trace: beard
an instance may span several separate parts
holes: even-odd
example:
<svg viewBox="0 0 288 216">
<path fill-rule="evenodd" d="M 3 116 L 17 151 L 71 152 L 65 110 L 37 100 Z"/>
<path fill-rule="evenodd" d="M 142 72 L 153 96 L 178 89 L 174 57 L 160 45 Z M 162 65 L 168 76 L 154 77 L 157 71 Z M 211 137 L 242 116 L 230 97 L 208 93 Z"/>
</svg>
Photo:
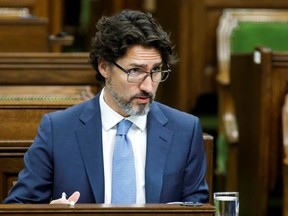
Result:
<svg viewBox="0 0 288 216">
<path fill-rule="evenodd" d="M 144 91 L 141 91 L 140 93 L 133 96 L 132 96 L 127 100 L 119 95 L 115 89 L 113 88 L 112 81 L 113 80 L 109 79 L 108 78 L 106 86 L 108 90 L 111 94 L 113 98 L 118 105 L 127 115 L 132 116 L 142 116 L 148 114 L 151 104 L 155 97 L 155 95 L 151 93 L 148 93 Z M 149 102 L 146 104 L 138 104 L 133 106 L 133 100 L 137 97 L 149 97 Z"/>
</svg>

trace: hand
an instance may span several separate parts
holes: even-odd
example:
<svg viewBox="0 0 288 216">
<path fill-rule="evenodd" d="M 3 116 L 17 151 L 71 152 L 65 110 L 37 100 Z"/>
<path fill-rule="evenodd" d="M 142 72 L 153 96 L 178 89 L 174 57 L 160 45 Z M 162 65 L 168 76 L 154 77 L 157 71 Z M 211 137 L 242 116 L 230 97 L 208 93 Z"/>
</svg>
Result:
<svg viewBox="0 0 288 216">
<path fill-rule="evenodd" d="M 50 204 L 67 204 L 74 205 L 78 200 L 80 196 L 80 192 L 77 191 L 73 193 L 67 200 L 66 195 L 65 193 L 62 193 L 62 197 L 58 199 L 54 200 L 51 201 Z"/>
</svg>

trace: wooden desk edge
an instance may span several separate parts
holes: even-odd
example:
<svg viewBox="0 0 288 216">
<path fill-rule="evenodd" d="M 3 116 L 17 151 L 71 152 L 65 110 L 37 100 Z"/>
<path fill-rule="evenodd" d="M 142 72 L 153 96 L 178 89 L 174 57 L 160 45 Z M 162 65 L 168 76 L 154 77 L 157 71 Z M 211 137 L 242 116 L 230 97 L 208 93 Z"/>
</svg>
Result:
<svg viewBox="0 0 288 216">
<path fill-rule="evenodd" d="M 38 204 L 0 204 L 0 215 L 7 213 L 11 214 L 16 213 L 38 212 L 36 213 L 61 212 L 74 212 L 76 211 L 80 213 L 89 212 L 93 213 L 93 212 L 97 213 L 102 212 L 108 213 L 109 212 L 113 213 L 122 212 L 127 212 L 134 213 L 132 212 L 161 213 L 169 212 L 180 213 L 215 213 L 215 207 L 209 204 L 205 204 L 199 207 L 183 206 L 175 204 L 159 204 L 129 205 L 119 205 L 97 204 L 76 204 L 75 206 L 65 205 L 60 205 Z"/>
</svg>

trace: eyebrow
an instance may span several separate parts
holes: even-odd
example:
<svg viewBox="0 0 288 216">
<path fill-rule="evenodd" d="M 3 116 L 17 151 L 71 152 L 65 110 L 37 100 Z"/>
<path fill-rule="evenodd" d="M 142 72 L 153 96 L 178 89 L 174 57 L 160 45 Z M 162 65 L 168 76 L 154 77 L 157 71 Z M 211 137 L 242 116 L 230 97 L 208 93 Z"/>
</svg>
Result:
<svg viewBox="0 0 288 216">
<path fill-rule="evenodd" d="M 128 66 L 133 67 L 138 67 L 145 68 L 146 69 L 148 65 L 146 64 L 142 64 L 132 63 Z M 162 60 L 161 62 L 155 63 L 152 68 L 154 68 L 163 64 Z"/>
</svg>

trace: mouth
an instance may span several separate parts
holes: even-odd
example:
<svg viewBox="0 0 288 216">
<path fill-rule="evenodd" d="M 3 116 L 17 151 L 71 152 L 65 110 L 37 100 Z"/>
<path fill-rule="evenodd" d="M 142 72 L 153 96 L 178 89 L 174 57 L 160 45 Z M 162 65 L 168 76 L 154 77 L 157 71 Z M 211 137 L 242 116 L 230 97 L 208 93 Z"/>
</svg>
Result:
<svg viewBox="0 0 288 216">
<path fill-rule="evenodd" d="M 133 98 L 140 104 L 146 104 L 151 103 L 151 102 L 153 98 L 153 97 L 152 93 L 142 92 L 138 94 L 136 94 Z"/>
<path fill-rule="evenodd" d="M 139 97 L 135 97 L 136 101 L 141 104 L 146 104 L 150 102 L 151 98 L 150 97 L 138 96 Z"/>
</svg>

